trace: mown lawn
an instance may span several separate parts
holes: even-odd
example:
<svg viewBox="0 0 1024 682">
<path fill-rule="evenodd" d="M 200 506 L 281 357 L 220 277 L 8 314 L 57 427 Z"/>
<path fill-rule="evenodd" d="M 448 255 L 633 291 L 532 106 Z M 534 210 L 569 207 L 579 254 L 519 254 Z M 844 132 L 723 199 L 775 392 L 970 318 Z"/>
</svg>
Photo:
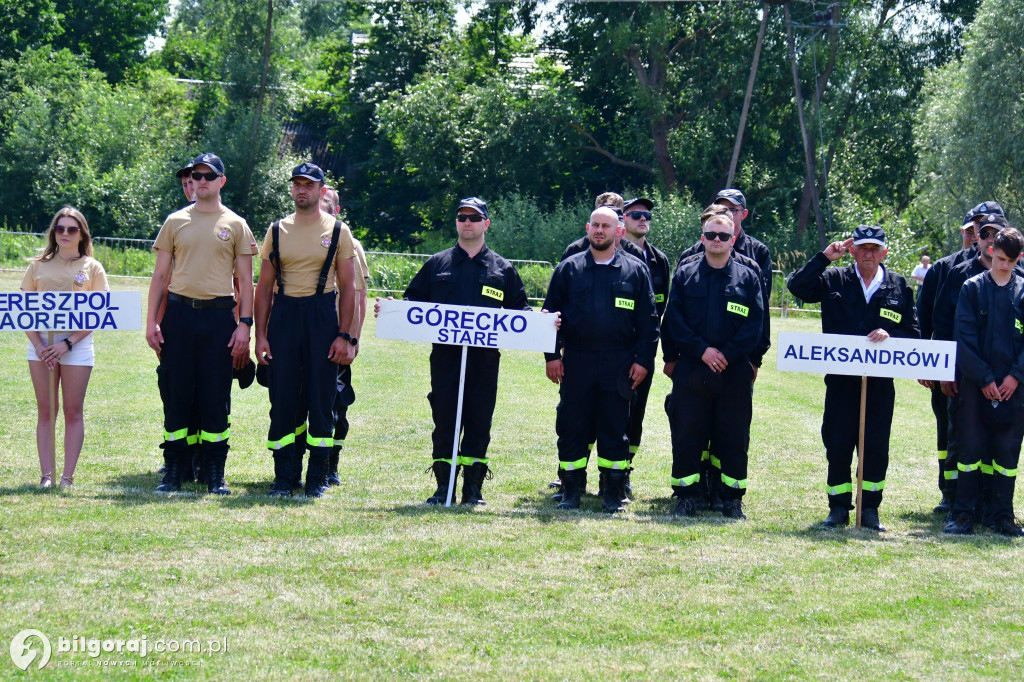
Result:
<svg viewBox="0 0 1024 682">
<path fill-rule="evenodd" d="M 746 522 L 732 523 L 710 513 L 685 522 L 669 520 L 669 432 L 661 403 L 670 383 L 657 375 L 634 483 L 639 498 L 623 516 L 604 516 L 595 497 L 585 500 L 583 513 L 557 513 L 545 486 L 555 472 L 553 423 L 558 390 L 545 379 L 540 354 L 505 352 L 491 450 L 496 477 L 484 486 L 487 508 L 443 510 L 420 504 L 433 491 L 429 465 L 428 346 L 374 340 L 369 320 L 355 370 L 357 397 L 341 472 L 343 484 L 320 501 L 272 500 L 265 495 L 273 469 L 265 446 L 268 400 L 259 386 L 233 393 L 232 455 L 228 461 L 229 498 L 206 496 L 197 485 L 173 497 L 156 496 L 162 426 L 152 355 L 141 332 L 97 334 L 97 364 L 87 400 L 87 441 L 72 491 L 39 491 L 34 441 L 34 408 L 21 333 L 0 334 L 0 581 L 0 651 L 21 630 L 34 627 L 48 636 L 56 651 L 45 672 L 97 679 L 110 673 L 101 661 L 131 665 L 116 672 L 128 677 L 314 679 L 326 675 L 349 678 L 557 679 L 620 678 L 1019 679 L 1023 674 L 1022 545 L 987 533 L 964 539 L 946 538 L 932 508 L 937 501 L 934 427 L 926 391 L 914 382 L 900 380 L 882 520 L 889 532 L 825 531 L 816 528 L 825 514 L 824 460 L 819 433 L 823 386 L 820 376 L 778 373 L 770 356 L 756 384 Z M 227 640 L 227 652 L 205 654 L 58 653 L 58 637 Z M 815 331 L 817 321 L 775 319 L 774 329 Z M 24 676 L 4 653 L 0 678 Z M 0 291 L 16 290 L 20 275 L 2 274 Z M 120 288 L 145 288 L 145 280 L 121 280 Z"/>
</svg>

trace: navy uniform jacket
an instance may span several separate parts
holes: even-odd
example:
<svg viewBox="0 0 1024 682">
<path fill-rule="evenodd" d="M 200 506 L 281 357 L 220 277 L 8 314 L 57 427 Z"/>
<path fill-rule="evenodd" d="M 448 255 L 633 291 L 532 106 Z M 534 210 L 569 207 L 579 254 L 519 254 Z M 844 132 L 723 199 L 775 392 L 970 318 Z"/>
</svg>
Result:
<svg viewBox="0 0 1024 682">
<path fill-rule="evenodd" d="M 961 289 L 957 306 L 954 332 L 957 343 L 957 366 L 963 375 L 982 386 L 1001 381 L 1006 375 L 1011 375 L 1024 384 L 1024 278 L 1015 272 L 1007 286 L 999 287 L 992 279 L 990 273 L 985 272 L 968 279 Z"/>
<path fill-rule="evenodd" d="M 699 360 L 708 347 L 718 348 L 730 363 L 748 361 L 762 338 L 763 299 L 760 278 L 753 269 L 740 263 L 733 255 L 722 269 L 710 268 L 704 256 L 688 259 L 674 274 L 669 302 L 663 324 L 662 345 L 665 362 L 672 362 L 684 356 Z"/>
<path fill-rule="evenodd" d="M 953 340 L 956 311 L 961 288 L 966 281 L 976 275 L 987 271 L 986 267 L 981 263 L 979 257 L 975 257 L 969 260 L 962 261 L 954 267 L 947 269 L 946 273 L 940 280 L 940 286 L 934 297 L 932 320 L 932 338 L 939 340 Z"/>
<path fill-rule="evenodd" d="M 977 256 L 976 244 L 944 257 L 935 262 L 928 270 L 920 289 L 917 304 L 922 339 L 934 338 L 934 308 L 937 295 L 950 271 L 954 267 Z"/>
<path fill-rule="evenodd" d="M 827 333 L 865 336 L 878 328 L 884 329 L 891 337 L 920 338 L 913 294 L 907 282 L 901 275 L 893 273 L 882 265 L 883 277 L 880 287 L 872 296 L 870 301 L 866 302 L 855 263 L 847 267 L 829 268 L 831 261 L 821 252 L 789 277 L 788 286 L 791 293 L 803 302 L 821 302 L 822 332 Z"/>
<path fill-rule="evenodd" d="M 526 310 L 530 308 L 523 283 L 517 271 L 507 260 L 484 245 L 478 254 L 471 258 L 457 243 L 452 247 L 431 256 L 414 277 L 405 291 L 404 298 L 408 300 L 447 304 Z"/>
<path fill-rule="evenodd" d="M 558 359 L 562 349 L 596 351 L 630 350 L 636 363 L 652 371 L 660 327 L 650 277 L 646 267 L 634 258 L 617 252 L 607 265 L 596 264 L 589 249 L 560 262 L 553 273 L 544 306 L 548 311 L 561 311 L 561 324 L 556 352 L 544 354 L 547 361 Z"/>
<path fill-rule="evenodd" d="M 647 248 L 644 260 L 651 277 L 656 307 L 660 319 L 663 315 L 667 304 L 670 283 L 672 275 L 666 254 L 652 245 L 649 241 L 646 241 Z"/>
</svg>

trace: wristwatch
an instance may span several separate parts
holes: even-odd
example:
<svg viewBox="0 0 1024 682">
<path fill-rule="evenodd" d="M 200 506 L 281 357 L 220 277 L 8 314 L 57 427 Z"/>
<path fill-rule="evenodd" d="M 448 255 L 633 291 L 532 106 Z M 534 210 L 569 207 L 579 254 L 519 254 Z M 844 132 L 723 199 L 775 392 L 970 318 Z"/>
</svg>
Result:
<svg viewBox="0 0 1024 682">
<path fill-rule="evenodd" d="M 64 340 L 63 338 L 64 343 L 66 344 L 69 351 L 72 350 L 72 343 L 69 338 L 65 338 Z"/>
<path fill-rule="evenodd" d="M 240 317 L 238 322 L 245 324 L 251 328 L 254 326 L 254 319 L 251 317 Z"/>
<path fill-rule="evenodd" d="M 338 332 L 337 337 L 341 338 L 349 342 L 352 346 L 356 346 L 358 344 L 358 340 L 356 337 L 352 337 L 348 332 Z"/>
</svg>

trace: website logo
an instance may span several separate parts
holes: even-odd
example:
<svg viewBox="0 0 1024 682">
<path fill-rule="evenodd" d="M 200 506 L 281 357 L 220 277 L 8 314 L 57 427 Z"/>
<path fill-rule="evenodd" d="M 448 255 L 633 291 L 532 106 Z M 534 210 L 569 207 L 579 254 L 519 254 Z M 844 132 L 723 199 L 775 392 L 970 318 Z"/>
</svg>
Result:
<svg viewBox="0 0 1024 682">
<path fill-rule="evenodd" d="M 42 644 L 42 654 L 36 668 L 41 669 L 45 667 L 50 659 L 52 651 L 50 642 L 46 635 L 36 629 L 27 629 L 18 633 L 13 639 L 10 645 L 10 655 L 14 664 L 24 671 L 33 663 L 39 653 L 36 649 L 37 644 L 32 638 L 38 639 Z"/>
</svg>

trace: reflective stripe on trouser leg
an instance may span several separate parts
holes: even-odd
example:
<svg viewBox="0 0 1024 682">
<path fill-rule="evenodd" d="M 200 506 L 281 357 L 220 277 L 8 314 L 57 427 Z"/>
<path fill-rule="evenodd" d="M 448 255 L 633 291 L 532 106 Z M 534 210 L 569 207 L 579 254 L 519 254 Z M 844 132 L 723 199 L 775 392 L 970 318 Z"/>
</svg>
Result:
<svg viewBox="0 0 1024 682">
<path fill-rule="evenodd" d="M 466 357 L 466 370 L 460 429 L 456 429 L 455 419 L 458 413 L 459 381 L 463 349 L 459 346 L 438 346 L 433 347 L 430 356 L 431 388 L 429 396 L 433 426 L 431 437 L 433 459 L 450 459 L 456 439 L 458 439 L 458 453 L 467 457 L 486 458 L 490 440 L 490 432 L 496 400 L 500 355 L 497 350 L 484 348 L 469 348 Z"/>
<path fill-rule="evenodd" d="M 822 427 L 822 439 L 825 446 L 828 469 L 826 484 L 835 490 L 852 482 L 852 475 L 858 464 L 854 456 L 859 436 L 861 378 L 853 376 L 825 375 L 826 391 Z M 867 401 L 865 423 L 872 426 L 865 431 L 865 444 L 863 478 L 867 481 L 881 482 L 885 480 L 889 457 L 889 442 L 895 394 L 893 380 L 888 378 L 870 377 L 867 382 Z M 828 497 L 830 507 L 853 508 L 853 484 L 847 490 Z M 883 491 L 863 489 L 862 504 L 864 508 L 877 508 L 882 501 Z"/>
</svg>

